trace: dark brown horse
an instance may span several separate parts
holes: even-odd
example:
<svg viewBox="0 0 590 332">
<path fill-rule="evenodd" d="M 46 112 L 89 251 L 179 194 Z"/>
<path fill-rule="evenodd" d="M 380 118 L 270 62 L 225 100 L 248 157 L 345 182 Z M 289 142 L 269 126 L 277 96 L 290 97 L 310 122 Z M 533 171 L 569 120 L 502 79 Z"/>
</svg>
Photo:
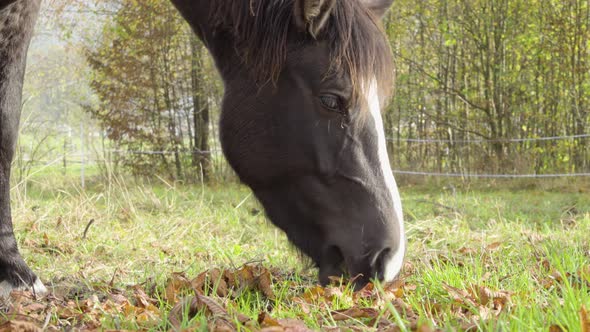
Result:
<svg viewBox="0 0 590 332">
<path fill-rule="evenodd" d="M 249 186 L 263 205 L 270 220 L 285 232 L 292 243 L 318 266 L 320 282 L 327 283 L 329 276 L 347 274 L 357 277 L 357 286 L 361 286 L 373 278 L 389 281 L 395 278 L 401 269 L 405 250 L 405 239 L 400 198 L 389 164 L 380 109 L 387 99 L 392 76 L 391 59 L 388 44 L 378 22 L 393 0 L 171 0 L 213 55 L 225 86 L 220 129 L 224 154 L 242 181 Z M 21 92 L 26 53 L 41 0 L 0 0 L 0 296 L 13 289 L 31 287 L 37 292 L 45 292 L 45 287 L 27 266 L 18 251 L 12 228 L 9 195 L 10 164 L 14 154 L 20 111 Z"/>
</svg>

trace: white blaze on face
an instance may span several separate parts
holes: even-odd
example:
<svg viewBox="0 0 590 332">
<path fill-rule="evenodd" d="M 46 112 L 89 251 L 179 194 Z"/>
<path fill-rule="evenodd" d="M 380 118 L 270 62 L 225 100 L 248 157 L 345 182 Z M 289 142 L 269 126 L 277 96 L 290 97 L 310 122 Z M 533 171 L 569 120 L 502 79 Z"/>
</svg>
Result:
<svg viewBox="0 0 590 332">
<path fill-rule="evenodd" d="M 378 92 L 378 86 L 374 78 L 370 86 L 367 97 L 368 104 L 378 137 L 378 149 L 379 165 L 394 206 L 393 205 L 399 227 L 399 244 L 397 250 L 392 256 L 390 260 L 385 264 L 384 279 L 385 282 L 392 281 L 402 268 L 406 245 L 401 200 L 397 186 L 390 165 L 387 149 L 383 123 L 381 114 L 380 103 Z"/>
</svg>

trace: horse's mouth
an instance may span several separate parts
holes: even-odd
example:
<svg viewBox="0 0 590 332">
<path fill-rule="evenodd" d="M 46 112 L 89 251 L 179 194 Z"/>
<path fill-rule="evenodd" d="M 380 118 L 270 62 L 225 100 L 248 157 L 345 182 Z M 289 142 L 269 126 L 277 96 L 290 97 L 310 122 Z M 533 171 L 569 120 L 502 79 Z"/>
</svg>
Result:
<svg viewBox="0 0 590 332">
<path fill-rule="evenodd" d="M 388 271 L 389 266 L 391 263 L 393 252 L 391 248 L 386 248 L 366 257 L 370 257 L 369 261 L 357 262 L 358 266 L 347 266 L 347 260 L 344 256 L 341 249 L 336 246 L 332 245 L 326 248 L 323 252 L 322 259 L 319 265 L 319 281 L 324 286 L 329 284 L 336 278 L 348 277 L 354 285 L 355 291 L 362 288 L 373 279 L 387 282 L 392 280 L 385 279 L 392 279 Z"/>
<path fill-rule="evenodd" d="M 341 250 L 336 246 L 332 245 L 324 249 L 319 266 L 319 280 L 322 285 L 328 285 L 331 281 L 331 277 L 341 277 L 346 276 L 346 269 L 344 257 Z"/>
</svg>

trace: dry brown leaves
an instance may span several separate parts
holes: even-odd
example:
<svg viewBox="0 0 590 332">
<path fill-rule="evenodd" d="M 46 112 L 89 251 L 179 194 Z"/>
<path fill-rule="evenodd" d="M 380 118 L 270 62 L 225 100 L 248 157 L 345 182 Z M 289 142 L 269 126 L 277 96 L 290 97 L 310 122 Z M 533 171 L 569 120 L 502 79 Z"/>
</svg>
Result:
<svg viewBox="0 0 590 332">
<path fill-rule="evenodd" d="M 149 289 L 144 285 L 132 286 L 123 291 L 107 286 L 78 293 L 75 298 L 52 295 L 39 300 L 28 292 L 13 292 L 5 317 L 10 319 L 0 319 L 0 332 L 54 330 L 70 329 L 92 331 L 101 329 L 101 321 L 106 317 L 116 317 L 134 322 L 144 329 L 163 327 L 162 320 L 167 315 L 157 306 L 162 303 L 156 298 L 163 298 L 173 309 L 167 314 L 169 326 L 176 330 L 183 328 L 183 324 L 200 314 L 207 318 L 209 331 L 233 331 L 241 329 L 269 332 L 275 331 L 306 332 L 312 330 L 304 323 L 305 315 L 313 314 L 318 321 L 334 331 L 340 330 L 330 326 L 337 322 L 342 329 L 357 330 L 370 326 L 377 331 L 394 331 L 398 328 L 393 322 L 392 310 L 414 324 L 417 331 L 417 315 L 401 299 L 406 291 L 413 291 L 416 287 L 400 282 L 388 285 L 380 291 L 371 283 L 358 292 L 350 293 L 345 285 L 326 287 L 315 286 L 305 290 L 299 296 L 285 299 L 286 303 L 299 308 L 300 318 L 274 318 L 270 312 L 264 311 L 254 318 L 232 311 L 231 301 L 245 291 L 256 291 L 271 300 L 276 298 L 272 285 L 277 274 L 259 265 L 246 265 L 237 269 L 210 269 L 190 279 L 183 273 L 173 273 L 166 283 L 163 294 L 159 297 L 154 288 Z M 334 310 L 330 303 L 334 300 L 350 304 L 349 308 Z"/>
<path fill-rule="evenodd" d="M 189 317 L 193 317 L 203 310 L 210 317 L 209 330 L 214 331 L 232 331 L 236 330 L 236 327 L 227 311 L 220 305 L 216 303 L 214 299 L 197 293 L 195 296 L 184 299 L 175 305 L 169 314 L 169 321 L 176 330 L 180 330 L 182 325 L 183 317 L 185 314 Z M 247 319 L 244 323 L 248 321 Z"/>
<path fill-rule="evenodd" d="M 578 289 L 585 287 L 590 288 L 590 265 L 580 268 L 577 272 L 573 273 L 568 272 L 564 273 L 554 270 L 550 274 L 540 278 L 539 282 L 542 287 L 549 290 L 558 286 L 563 286 L 566 280 L 571 287 Z M 552 269 L 547 261 L 543 261 L 541 264 L 544 266 L 546 271 L 551 271 Z"/>
<path fill-rule="evenodd" d="M 498 316 L 502 313 L 504 309 L 509 308 L 511 304 L 511 297 L 512 293 L 507 291 L 494 291 L 484 286 L 476 285 L 467 288 L 466 290 L 453 287 L 443 282 L 442 286 L 448 293 L 454 303 L 453 308 L 453 312 L 458 318 L 462 318 L 467 321 L 482 320 L 487 320 Z"/>
<path fill-rule="evenodd" d="M 210 331 L 232 331 L 240 328 L 238 323 L 250 330 L 269 332 L 277 331 L 302 332 L 311 331 L 303 321 L 303 316 L 298 319 L 275 319 L 269 312 L 261 312 L 256 320 L 240 315 L 231 314 L 215 299 L 204 294 L 212 294 L 223 300 L 230 300 L 246 289 L 258 291 L 270 299 L 275 298 L 272 286 L 272 275 L 270 271 L 259 266 L 248 265 L 236 270 L 225 270 L 213 269 L 202 273 L 192 280 L 188 280 L 184 275 L 176 274 L 171 277 L 166 288 L 166 299 L 177 299 L 188 289 L 192 289 L 196 295 L 182 299 L 176 304 L 169 315 L 169 320 L 173 327 L 180 328 L 184 317 L 192 318 L 202 311 L 208 318 Z M 417 321 L 417 315 L 398 298 L 404 295 L 404 289 L 415 289 L 415 286 L 408 286 L 401 282 L 387 285 L 383 290 L 379 290 L 370 283 L 360 291 L 353 293 L 346 291 L 346 285 L 325 287 L 315 286 L 307 289 L 299 296 L 292 298 L 292 303 L 300 308 L 303 315 L 315 314 L 318 321 L 323 321 L 329 326 L 330 322 L 341 322 L 343 328 L 354 330 L 358 328 L 358 320 L 368 323 L 361 326 L 374 326 L 379 331 L 389 331 L 397 326 L 388 319 L 393 317 L 387 309 L 387 303 L 402 316 Z M 336 300 L 352 303 L 350 308 L 338 310 L 331 310 L 331 301 Z M 362 301 L 366 306 L 356 305 Z"/>
<path fill-rule="evenodd" d="M 215 292 L 219 297 L 226 297 L 232 295 L 236 296 L 244 290 L 252 290 L 259 291 L 269 299 L 274 299 L 275 295 L 272 289 L 272 276 L 271 271 L 259 265 L 246 265 L 236 270 L 227 270 L 213 269 L 204 272 L 191 281 L 191 286 L 195 291 L 203 293 Z"/>
<path fill-rule="evenodd" d="M 168 316 L 169 325 L 175 330 L 183 329 L 183 322 L 187 322 L 198 315 L 206 315 L 209 331 L 234 331 L 242 329 L 269 332 L 279 331 L 300 332 L 311 331 L 304 321 L 310 315 L 323 325 L 323 329 L 333 331 L 361 331 L 370 328 L 374 331 L 400 331 L 395 317 L 402 317 L 412 331 L 435 331 L 427 325 L 419 325 L 417 314 L 402 300 L 406 294 L 415 290 L 416 286 L 400 281 L 388 284 L 381 289 L 370 283 L 359 291 L 354 293 L 347 290 L 347 285 L 341 283 L 337 286 L 322 287 L 316 286 L 304 290 L 300 295 L 286 300 L 301 313 L 301 317 L 286 319 L 274 318 L 270 312 L 262 311 L 256 319 L 232 311 L 230 303 L 245 290 L 256 291 L 270 299 L 275 299 L 272 283 L 274 277 L 271 271 L 257 265 L 247 265 L 235 270 L 210 269 L 191 279 L 182 273 L 174 273 L 169 277 L 162 297 L 173 307 Z M 134 285 L 123 292 L 108 287 L 101 297 L 90 291 L 83 300 L 60 298 L 52 296 L 39 300 L 27 292 L 13 292 L 10 309 L 5 317 L 12 317 L 5 321 L 0 320 L 0 332 L 17 331 L 38 331 L 45 327 L 50 330 L 73 329 L 92 331 L 101 329 L 101 320 L 106 316 L 119 317 L 136 322 L 138 326 L 148 329 L 161 326 L 164 314 L 158 307 L 155 291 L 146 291 L 145 285 Z M 491 313 L 501 310 L 508 302 L 506 293 L 493 291 L 483 287 L 475 288 L 470 292 L 444 285 L 455 302 L 481 307 L 481 311 L 487 310 Z M 335 311 L 332 306 L 335 302 L 349 305 Z M 468 311 L 459 311 L 463 316 Z M 432 312 L 437 310 L 433 305 Z"/>
<path fill-rule="evenodd" d="M 144 285 L 135 285 L 124 291 L 119 291 L 107 286 L 98 287 L 94 290 L 89 289 L 83 294 L 77 294 L 75 298 L 64 295 L 59 297 L 52 295 L 39 299 L 29 292 L 13 292 L 9 300 L 0 304 L 0 332 L 73 329 L 91 331 L 101 329 L 101 320 L 106 316 L 117 317 L 134 322 L 147 329 L 152 328 L 162 323 L 164 314 L 158 307 L 159 302 L 154 290 L 147 291 Z M 163 297 L 173 308 L 169 315 L 169 321 L 173 327 L 178 326 L 185 311 L 191 318 L 199 312 L 204 312 L 210 319 L 210 329 L 216 331 L 232 331 L 236 329 L 235 323 L 236 319 L 245 325 L 253 323 L 249 318 L 239 314 L 230 316 L 224 307 L 211 297 L 204 295 L 210 293 L 222 298 L 237 296 L 241 292 L 247 289 L 260 292 L 271 300 L 275 296 L 272 287 L 272 275 L 269 270 L 257 265 L 246 265 L 238 269 L 222 271 L 218 269 L 208 270 L 190 281 L 183 273 L 173 273 L 168 280 Z"/>
<path fill-rule="evenodd" d="M 269 302 L 276 306 L 287 306 L 296 317 L 287 319 L 276 317 L 271 306 L 254 317 L 249 317 L 237 312 L 234 300 L 246 291 L 255 292 L 270 300 L 277 299 L 272 282 L 285 277 L 259 265 L 246 265 L 236 269 L 211 269 L 191 278 L 182 273 L 173 273 L 166 282 L 163 293 L 158 294 L 153 286 L 136 285 L 120 291 L 109 286 L 89 290 L 76 298 L 52 295 L 43 299 L 37 299 L 29 292 L 13 292 L 9 306 L 0 306 L 0 332 L 20 331 L 62 330 L 67 329 L 93 331 L 101 329 L 101 323 L 105 317 L 116 317 L 134 322 L 143 329 L 160 329 L 164 326 L 173 330 L 186 329 L 186 323 L 196 316 L 205 317 L 210 331 L 229 331 L 244 330 L 270 332 L 306 332 L 311 330 L 304 322 L 310 318 L 315 321 L 326 331 L 400 331 L 398 324 L 400 317 L 411 331 L 440 331 L 435 327 L 450 314 L 455 317 L 463 330 L 472 330 L 480 321 L 492 321 L 511 308 L 511 292 L 493 289 L 487 286 L 474 284 L 461 289 L 441 283 L 449 301 L 439 303 L 424 301 L 422 305 L 427 314 L 421 318 L 404 300 L 416 290 L 417 286 L 401 280 L 379 287 L 370 283 L 357 292 L 351 292 L 347 285 L 336 279 L 333 285 L 326 287 L 315 286 L 307 288 L 295 295 L 283 295 L 280 303 Z M 590 279 L 590 271 L 587 267 L 576 273 L 566 275 L 550 274 L 550 264 L 541 262 L 539 268 L 545 272 L 552 283 L 549 287 L 563 282 L 565 278 L 587 283 Z M 581 332 L 590 332 L 590 316 L 586 308 L 582 307 L 579 312 Z M 161 298 L 173 309 L 167 314 L 158 307 L 162 302 Z M 562 327 L 553 324 L 549 331 L 562 331 Z M 486 274 L 481 281 L 484 285 L 489 278 Z M 490 250 L 496 248 L 497 244 L 492 244 Z"/>
<path fill-rule="evenodd" d="M 579 315 L 580 327 L 580 331 L 583 332 L 590 332 L 590 313 L 583 304 L 582 306 L 578 313 Z M 549 327 L 549 332 L 563 332 L 571 330 L 567 327 L 555 324 Z"/>
<path fill-rule="evenodd" d="M 357 292 L 351 293 L 345 290 L 346 285 L 325 287 L 316 286 L 308 289 L 301 295 L 292 299 L 293 303 L 298 306 L 305 315 L 315 314 L 318 321 L 324 321 L 328 327 L 332 321 L 337 322 L 339 327 L 324 328 L 331 331 L 363 331 L 369 327 L 375 331 L 396 331 L 400 330 L 395 321 L 394 312 L 408 322 L 413 332 L 426 328 L 418 324 L 418 316 L 402 299 L 405 293 L 414 291 L 417 287 L 400 280 L 390 283 L 379 289 L 374 284 L 370 283 Z M 334 301 L 341 303 L 350 303 L 348 308 L 332 311 L 331 306 Z"/>
<path fill-rule="evenodd" d="M 0 325 L 0 332 L 38 332 L 42 331 L 42 329 L 38 327 L 33 323 L 25 321 L 8 321 L 3 324 Z"/>
<path fill-rule="evenodd" d="M 246 290 L 258 291 L 270 300 L 275 298 L 274 292 L 272 288 L 272 276 L 271 271 L 259 265 L 245 265 L 238 269 L 230 270 L 211 269 L 200 274 L 192 280 L 187 279 L 185 275 L 176 273 L 171 276 L 166 287 L 165 298 L 170 303 L 176 303 L 169 315 L 169 320 L 172 326 L 179 329 L 185 314 L 190 318 L 195 316 L 200 312 L 204 312 L 209 319 L 209 331 L 233 331 L 237 329 L 234 316 L 230 315 L 224 307 L 216 302 L 214 298 L 204 294 L 212 294 L 221 298 L 235 298 L 242 292 Z M 238 313 L 237 318 L 239 323 L 251 329 L 255 328 L 255 323 L 249 318 Z M 195 296 L 179 299 L 189 290 L 193 292 Z"/>
<path fill-rule="evenodd" d="M 263 332 L 303 332 L 314 331 L 309 329 L 302 320 L 294 319 L 273 319 L 267 312 L 263 312 L 259 314 L 257 322 L 261 328 L 260 331 Z"/>
</svg>

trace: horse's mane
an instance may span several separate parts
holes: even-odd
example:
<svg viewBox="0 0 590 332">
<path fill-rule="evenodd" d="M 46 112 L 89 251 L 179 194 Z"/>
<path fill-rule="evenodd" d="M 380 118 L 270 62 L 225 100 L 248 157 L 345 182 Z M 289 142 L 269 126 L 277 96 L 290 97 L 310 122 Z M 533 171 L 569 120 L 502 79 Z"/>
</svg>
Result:
<svg viewBox="0 0 590 332">
<path fill-rule="evenodd" d="M 288 49 L 288 41 L 293 12 L 294 0 L 215 0 L 210 18 L 215 29 L 230 34 L 236 43 L 236 49 L 257 80 L 261 82 L 276 81 L 286 61 Z M 360 96 L 362 87 L 368 87 L 374 77 L 380 85 L 380 94 L 383 98 L 388 96 L 392 86 L 393 70 L 391 51 L 378 19 L 357 0 L 338 0 L 329 20 L 317 39 L 328 41 L 331 54 L 332 70 L 342 70 L 351 76 L 355 98 Z"/>
</svg>

